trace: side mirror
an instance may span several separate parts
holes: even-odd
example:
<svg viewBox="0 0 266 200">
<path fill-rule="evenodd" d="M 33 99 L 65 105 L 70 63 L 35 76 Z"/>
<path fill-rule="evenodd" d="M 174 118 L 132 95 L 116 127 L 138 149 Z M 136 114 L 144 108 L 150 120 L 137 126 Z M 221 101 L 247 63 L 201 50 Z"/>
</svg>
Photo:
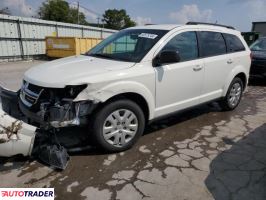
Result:
<svg viewBox="0 0 266 200">
<path fill-rule="evenodd" d="M 159 66 L 163 64 L 167 64 L 180 62 L 180 56 L 178 51 L 177 51 L 165 50 L 167 51 L 163 51 L 156 56 L 153 62 L 154 66 Z"/>
</svg>

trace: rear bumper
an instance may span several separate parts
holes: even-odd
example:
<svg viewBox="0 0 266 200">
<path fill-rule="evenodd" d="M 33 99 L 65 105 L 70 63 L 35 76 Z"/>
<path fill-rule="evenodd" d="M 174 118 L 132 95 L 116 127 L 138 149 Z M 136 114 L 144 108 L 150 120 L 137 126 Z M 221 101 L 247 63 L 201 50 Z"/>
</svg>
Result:
<svg viewBox="0 0 266 200">
<path fill-rule="evenodd" d="M 253 60 L 251 66 L 250 70 L 250 74 L 251 78 L 252 76 L 254 77 L 258 76 L 259 77 L 266 77 L 266 60 Z"/>
</svg>

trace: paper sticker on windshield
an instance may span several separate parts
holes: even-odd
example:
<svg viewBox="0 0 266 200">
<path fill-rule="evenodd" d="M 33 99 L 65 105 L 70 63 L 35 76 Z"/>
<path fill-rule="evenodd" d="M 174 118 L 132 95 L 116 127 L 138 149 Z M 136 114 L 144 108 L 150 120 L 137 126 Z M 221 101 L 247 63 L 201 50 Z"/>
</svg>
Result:
<svg viewBox="0 0 266 200">
<path fill-rule="evenodd" d="M 159 35 L 147 33 L 141 33 L 139 36 L 139 37 L 151 39 L 154 39 Z"/>
</svg>

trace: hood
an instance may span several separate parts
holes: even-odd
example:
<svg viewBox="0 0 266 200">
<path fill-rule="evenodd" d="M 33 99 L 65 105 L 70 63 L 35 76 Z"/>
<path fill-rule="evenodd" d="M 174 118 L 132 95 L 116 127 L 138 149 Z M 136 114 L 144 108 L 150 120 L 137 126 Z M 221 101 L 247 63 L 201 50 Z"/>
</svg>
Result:
<svg viewBox="0 0 266 200">
<path fill-rule="evenodd" d="M 63 88 L 67 85 L 75 85 L 88 83 L 86 81 L 82 82 L 77 81 L 84 80 L 89 80 L 89 77 L 95 75 L 107 73 L 111 71 L 120 70 L 127 68 L 132 67 L 135 63 L 130 62 L 118 61 L 87 56 L 73 56 L 45 63 L 32 68 L 27 71 L 24 75 L 24 80 L 36 85 L 44 87 L 57 88 Z"/>
<path fill-rule="evenodd" d="M 252 50 L 252 58 L 259 59 L 261 59 L 266 60 L 266 51 L 260 51 Z"/>
</svg>

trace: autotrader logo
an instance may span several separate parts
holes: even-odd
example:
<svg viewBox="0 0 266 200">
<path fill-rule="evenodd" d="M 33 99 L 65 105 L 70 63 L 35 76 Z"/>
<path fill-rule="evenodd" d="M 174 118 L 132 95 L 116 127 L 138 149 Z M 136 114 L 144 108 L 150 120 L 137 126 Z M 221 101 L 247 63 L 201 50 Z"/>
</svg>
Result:
<svg viewBox="0 0 266 200">
<path fill-rule="evenodd" d="M 54 192 L 54 188 L 0 188 L 0 194 L 1 200 L 36 200 L 40 199 L 45 200 L 54 200 L 55 195 Z"/>
</svg>

